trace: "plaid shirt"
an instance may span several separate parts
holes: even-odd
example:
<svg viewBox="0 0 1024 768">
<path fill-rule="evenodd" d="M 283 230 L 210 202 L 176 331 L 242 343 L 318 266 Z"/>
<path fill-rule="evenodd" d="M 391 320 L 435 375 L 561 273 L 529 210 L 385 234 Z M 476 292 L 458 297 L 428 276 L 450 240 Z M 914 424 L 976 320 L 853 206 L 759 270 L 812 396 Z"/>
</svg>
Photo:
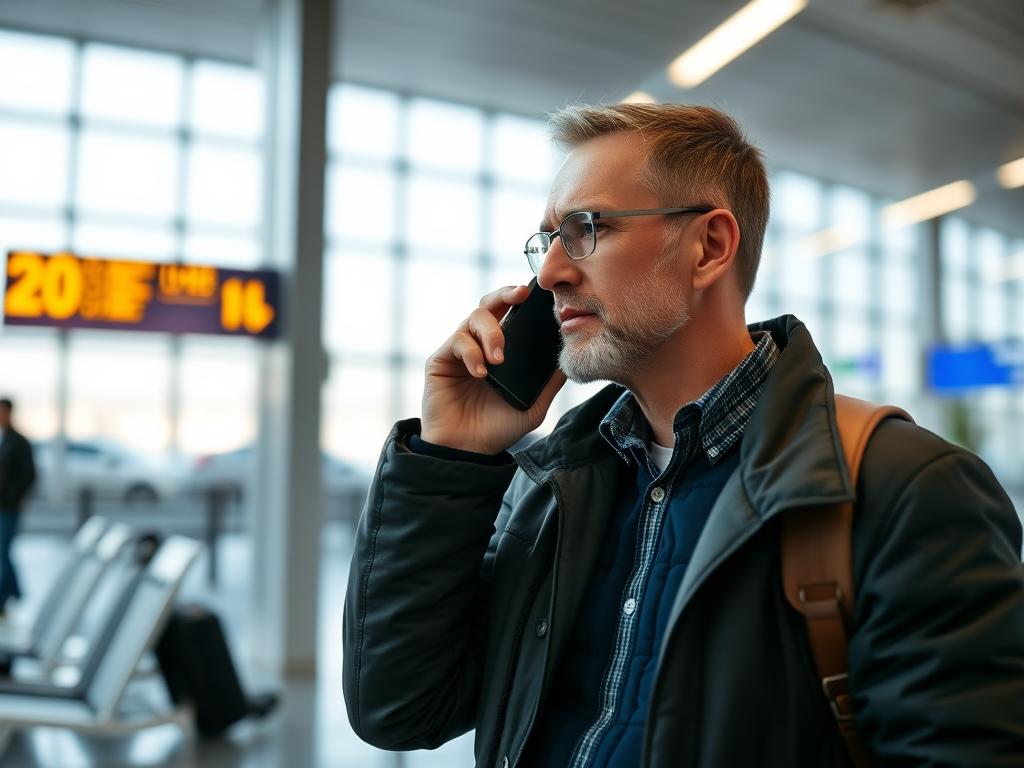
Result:
<svg viewBox="0 0 1024 768">
<path fill-rule="evenodd" d="M 755 347 L 738 366 L 699 398 L 681 408 L 672 421 L 676 442 L 671 460 L 663 473 L 653 464 L 648 450 L 652 432 L 632 394 L 627 392 L 615 403 L 600 425 L 600 432 L 626 462 L 636 461 L 654 480 L 642 501 L 643 507 L 638 519 L 636 558 L 626 582 L 624 606 L 619 610 L 612 655 L 602 681 L 597 717 L 577 741 L 570 764 L 574 768 L 589 768 L 600 743 L 612 724 L 619 705 L 626 670 L 632 655 L 640 605 L 657 551 L 663 521 L 674 491 L 674 480 L 691 461 L 699 448 L 712 466 L 739 440 L 759 398 L 763 385 L 779 356 L 778 348 L 769 334 L 765 332 L 757 338 Z"/>
</svg>

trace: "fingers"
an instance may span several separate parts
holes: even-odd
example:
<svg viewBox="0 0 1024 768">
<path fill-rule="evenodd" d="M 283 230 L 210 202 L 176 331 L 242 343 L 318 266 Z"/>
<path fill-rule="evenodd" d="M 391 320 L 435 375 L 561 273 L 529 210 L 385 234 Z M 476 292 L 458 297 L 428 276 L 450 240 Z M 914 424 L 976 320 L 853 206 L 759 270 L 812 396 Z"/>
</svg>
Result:
<svg viewBox="0 0 1024 768">
<path fill-rule="evenodd" d="M 470 315 L 435 356 L 445 356 L 445 352 L 453 358 L 462 362 L 470 375 L 482 379 L 487 373 L 486 365 L 498 365 L 504 361 L 504 337 L 499 322 L 510 307 L 520 303 L 530 294 L 527 286 L 507 286 L 487 294 L 481 299 L 480 304 Z"/>
<path fill-rule="evenodd" d="M 452 356 L 463 363 L 470 375 L 476 378 L 484 378 L 487 373 L 485 355 L 477 339 L 467 330 L 461 330 L 452 336 L 449 346 Z"/>
<path fill-rule="evenodd" d="M 489 312 L 496 320 L 500 320 L 511 306 L 521 303 L 529 296 L 529 286 L 506 286 L 484 296 L 481 300 L 479 306 Z"/>
</svg>

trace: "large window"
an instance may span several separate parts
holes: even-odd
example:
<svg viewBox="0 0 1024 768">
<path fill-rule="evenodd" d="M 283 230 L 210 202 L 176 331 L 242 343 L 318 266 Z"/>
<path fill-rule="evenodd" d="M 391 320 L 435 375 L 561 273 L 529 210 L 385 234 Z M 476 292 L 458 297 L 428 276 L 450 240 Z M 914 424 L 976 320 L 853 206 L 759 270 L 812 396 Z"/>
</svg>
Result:
<svg viewBox="0 0 1024 768">
<path fill-rule="evenodd" d="M 50 251 L 69 249 L 87 255 L 205 262 L 221 266 L 257 267 L 261 261 L 258 230 L 262 200 L 263 89 L 261 76 L 251 68 L 108 45 L 75 42 L 46 36 L 0 31 L 0 71 L 24 73 L 0 81 L 0 253 L 16 248 Z M 57 332 L 0 327 L 1 390 L 17 398 L 21 426 L 34 438 L 49 438 L 58 428 L 58 383 L 63 365 L 67 378 L 67 432 L 70 437 L 111 439 L 143 452 L 162 453 L 173 447 L 195 453 L 229 448 L 254 438 L 256 365 L 253 345 L 235 339 L 225 345 L 187 340 L 177 344 L 168 336 L 76 332 L 61 346 Z M 224 397 L 224 381 L 232 381 L 232 397 Z"/>
<path fill-rule="evenodd" d="M 341 83 L 332 89 L 329 107 L 326 230 L 328 240 L 324 286 L 324 338 L 332 360 L 324 401 L 324 440 L 326 449 L 371 467 L 393 421 L 419 414 L 425 357 L 445 340 L 485 293 L 503 285 L 529 282 L 531 275 L 521 249 L 542 215 L 557 160 L 540 121 Z M 595 388 L 569 387 L 558 398 L 551 419 Z"/>
</svg>

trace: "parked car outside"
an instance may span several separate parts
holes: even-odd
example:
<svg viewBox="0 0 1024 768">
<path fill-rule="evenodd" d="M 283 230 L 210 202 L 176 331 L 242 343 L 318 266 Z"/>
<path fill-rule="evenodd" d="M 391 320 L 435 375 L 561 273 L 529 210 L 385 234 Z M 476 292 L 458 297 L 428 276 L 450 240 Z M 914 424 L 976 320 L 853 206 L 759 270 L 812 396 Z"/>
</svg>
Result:
<svg viewBox="0 0 1024 768">
<path fill-rule="evenodd" d="M 116 442 L 99 438 L 90 440 L 67 440 L 65 444 L 64 479 L 65 497 L 76 498 L 84 491 L 89 491 L 98 499 L 111 499 L 130 504 L 153 504 L 173 497 L 180 491 L 181 473 L 173 470 L 169 465 L 144 456 Z M 55 442 L 49 441 L 35 444 L 33 448 L 38 473 L 36 494 L 46 494 L 48 485 L 53 481 Z"/>
<path fill-rule="evenodd" d="M 186 491 L 191 494 L 205 494 L 215 489 L 224 490 L 232 501 L 240 501 L 244 498 L 246 489 L 254 472 L 255 453 L 251 444 L 231 451 L 205 455 L 198 458 L 185 482 Z M 340 509 L 343 514 L 358 513 L 362 506 L 371 481 L 368 473 L 346 461 L 322 452 L 321 457 L 321 470 L 328 503 L 331 509 Z"/>
</svg>

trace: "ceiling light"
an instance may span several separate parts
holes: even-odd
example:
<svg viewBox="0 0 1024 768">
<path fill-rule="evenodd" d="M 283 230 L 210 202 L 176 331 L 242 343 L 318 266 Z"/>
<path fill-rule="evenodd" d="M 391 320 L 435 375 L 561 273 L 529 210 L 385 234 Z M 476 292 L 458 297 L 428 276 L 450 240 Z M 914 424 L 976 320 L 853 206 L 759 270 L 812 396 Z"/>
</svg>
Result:
<svg viewBox="0 0 1024 768">
<path fill-rule="evenodd" d="M 882 222 L 885 227 L 901 227 L 931 219 L 972 204 L 976 198 L 976 191 L 974 185 L 967 181 L 954 182 L 889 205 L 882 210 Z"/>
<path fill-rule="evenodd" d="M 687 88 L 696 86 L 772 32 L 805 8 L 809 0 L 753 0 L 712 31 L 672 62 L 668 69 L 669 79 L 677 86 Z"/>
<path fill-rule="evenodd" d="M 645 91 L 638 90 L 631 93 L 622 100 L 622 103 L 647 104 L 654 104 L 658 103 L 657 99 L 653 96 Z"/>
<path fill-rule="evenodd" d="M 794 248 L 795 252 L 807 258 L 815 258 L 846 249 L 862 243 L 866 238 L 862 233 L 852 228 L 840 226 L 834 226 L 805 236 L 795 243 Z"/>
<path fill-rule="evenodd" d="M 1024 186 L 1024 157 L 1008 163 L 997 169 L 997 178 L 1002 186 L 1009 189 Z"/>
</svg>

